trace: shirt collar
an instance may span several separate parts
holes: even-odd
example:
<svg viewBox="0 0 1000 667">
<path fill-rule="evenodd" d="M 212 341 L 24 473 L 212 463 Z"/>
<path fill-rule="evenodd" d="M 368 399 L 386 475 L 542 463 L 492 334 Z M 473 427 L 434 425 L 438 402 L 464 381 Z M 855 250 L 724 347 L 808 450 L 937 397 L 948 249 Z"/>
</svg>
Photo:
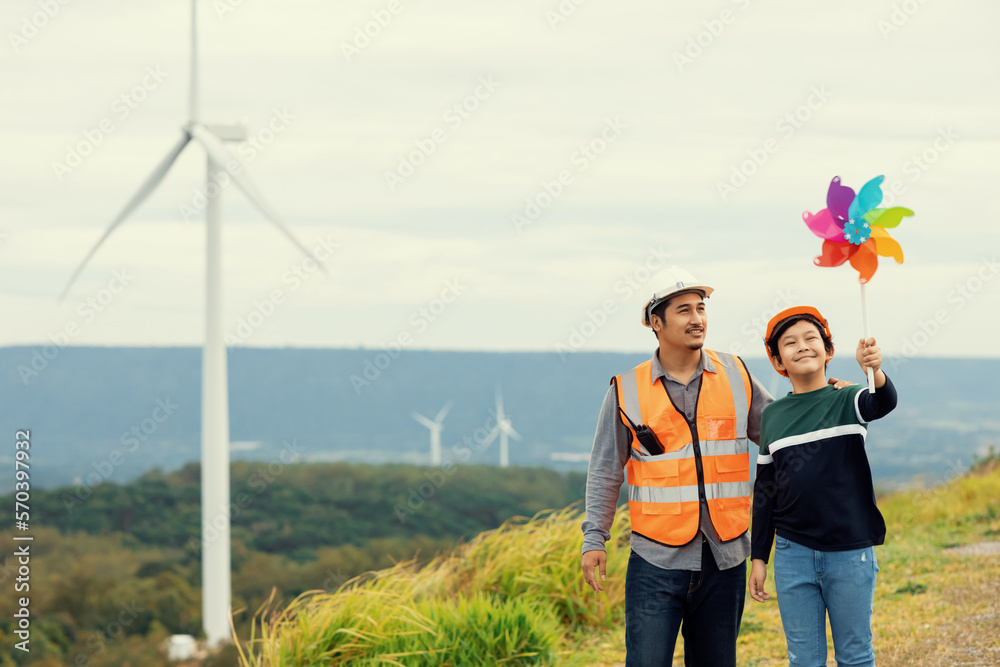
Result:
<svg viewBox="0 0 1000 667">
<path fill-rule="evenodd" d="M 656 380 L 661 377 L 685 386 L 685 384 L 667 373 L 663 368 L 658 359 L 659 348 L 657 348 L 651 359 L 651 384 L 655 384 Z M 701 359 L 695 374 L 697 376 L 706 371 L 712 373 L 717 373 L 716 369 L 711 359 L 706 352 L 704 348 L 701 349 Z"/>
</svg>

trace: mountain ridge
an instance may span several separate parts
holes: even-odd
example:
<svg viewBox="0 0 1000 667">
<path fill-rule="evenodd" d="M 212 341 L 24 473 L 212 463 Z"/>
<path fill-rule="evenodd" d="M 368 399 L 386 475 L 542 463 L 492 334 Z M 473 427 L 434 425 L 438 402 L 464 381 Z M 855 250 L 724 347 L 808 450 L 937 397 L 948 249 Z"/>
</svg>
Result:
<svg viewBox="0 0 1000 667">
<path fill-rule="evenodd" d="M 497 444 L 484 443 L 492 424 L 495 386 L 503 388 L 505 412 L 525 440 L 511 444 L 511 464 L 584 470 L 598 415 L 611 376 L 647 359 L 649 354 L 600 352 L 488 352 L 401 350 L 394 358 L 384 349 L 236 348 L 228 350 L 232 458 L 275 461 L 293 442 L 304 460 L 427 464 L 429 453 L 428 431 L 410 417 L 411 411 L 434 415 L 449 399 L 457 402 L 444 422 L 442 441 L 445 462 L 497 464 Z M 40 347 L 0 347 L 0 428 L 11 434 L 20 428 L 32 428 L 37 450 L 32 485 L 51 487 L 100 477 L 120 484 L 156 467 L 168 472 L 200 458 L 200 347 L 63 347 L 24 383 L 19 367 L 30 363 Z M 869 428 L 870 456 L 876 478 L 903 480 L 919 474 L 945 476 L 970 465 L 973 454 L 1000 440 L 1000 395 L 991 379 L 1000 374 L 1000 359 L 886 359 L 886 369 L 901 393 L 898 410 Z M 762 358 L 750 358 L 746 364 L 764 385 L 780 395 L 788 390 L 787 380 L 780 379 Z M 833 359 L 829 373 L 861 383 L 864 377 L 848 355 Z M 579 460 L 554 460 L 552 454 L 568 454 Z M 352 383 L 352 376 L 363 377 L 368 384 Z"/>
</svg>

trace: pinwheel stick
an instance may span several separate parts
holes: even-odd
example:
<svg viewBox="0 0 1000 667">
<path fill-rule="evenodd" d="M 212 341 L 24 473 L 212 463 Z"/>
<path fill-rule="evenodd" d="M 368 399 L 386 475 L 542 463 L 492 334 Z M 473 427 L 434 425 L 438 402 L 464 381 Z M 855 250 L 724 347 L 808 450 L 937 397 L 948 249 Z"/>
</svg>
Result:
<svg viewBox="0 0 1000 667">
<path fill-rule="evenodd" d="M 870 325 L 869 320 L 867 299 L 866 286 L 865 282 L 860 282 L 861 294 L 861 298 L 864 336 L 866 341 L 870 336 Z M 870 394 L 875 393 L 875 381 L 874 372 L 871 367 L 867 367 L 868 389 Z"/>
</svg>

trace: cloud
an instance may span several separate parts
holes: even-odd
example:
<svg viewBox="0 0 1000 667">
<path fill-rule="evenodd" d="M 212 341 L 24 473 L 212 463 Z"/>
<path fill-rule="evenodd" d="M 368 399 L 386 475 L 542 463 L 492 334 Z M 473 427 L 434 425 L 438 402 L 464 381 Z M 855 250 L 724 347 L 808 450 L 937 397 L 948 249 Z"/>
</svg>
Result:
<svg viewBox="0 0 1000 667">
<path fill-rule="evenodd" d="M 467 280 L 470 288 L 415 346 L 469 349 L 553 349 L 650 249 L 664 244 L 681 263 L 714 273 L 723 286 L 714 301 L 711 340 L 743 342 L 742 325 L 791 283 L 806 301 L 827 302 L 844 322 L 860 317 L 851 269 L 819 270 L 809 264 L 820 244 L 799 222 L 802 211 L 823 208 L 828 179 L 837 174 L 856 187 L 880 172 L 904 188 L 897 201 L 918 211 L 894 233 L 908 256 L 904 267 L 882 265 L 871 290 L 886 348 L 900 347 L 935 302 L 979 270 L 985 250 L 999 246 L 992 200 L 1000 91 L 988 85 L 998 50 L 988 32 L 1000 8 L 984 1 L 959 11 L 940 3 L 925 3 L 885 37 L 877 22 L 891 19 L 895 4 L 853 2 L 824 9 L 793 2 L 721 2 L 714 6 L 589 0 L 553 26 L 549 15 L 560 3 L 401 3 L 385 24 L 386 2 L 340 5 L 319 2 L 254 0 L 219 15 L 211 2 L 200 4 L 202 117 L 212 121 L 246 123 L 253 137 L 266 127 L 276 108 L 287 108 L 296 118 L 245 165 L 267 199 L 305 242 L 330 234 L 341 246 L 325 275 L 304 283 L 247 345 L 376 345 L 391 338 L 453 276 Z M 2 107 L 0 257 L 1 301 L 10 316 L 29 325 L 0 332 L 0 344 L 34 342 L 74 315 L 73 305 L 53 301 L 75 266 L 179 134 L 188 106 L 187 4 L 161 1 L 142 8 L 110 0 L 94 6 L 69 3 L 25 45 L 0 61 L 11 103 Z M 200 344 L 204 230 L 198 218 L 185 222 L 180 209 L 204 183 L 204 156 L 191 146 L 159 189 L 101 249 L 73 292 L 74 301 L 95 294 L 118 266 L 135 269 L 136 281 L 76 341 L 91 344 Z M 300 257 L 234 190 L 223 195 L 226 322 L 233 323 L 276 285 Z M 950 314 L 962 326 L 944 328 L 920 353 L 994 356 L 987 282 L 978 297 Z M 648 332 L 636 326 L 637 301 L 622 299 L 621 312 L 588 341 L 586 349 L 648 349 Z M 52 168 L 109 116 L 116 126 L 61 182 Z M 564 171 L 573 179 L 521 234 L 511 222 Z M 141 83 L 149 67 L 160 67 L 169 75 L 122 119 L 111 106 Z M 440 129 L 444 136 L 394 191 L 385 178 Z M 614 117 L 628 126 L 591 161 L 574 161 Z M 474 94 L 483 76 L 499 84 L 456 124 L 446 114 Z M 4 7 L 4 25 L 14 31 L 38 9 L 34 2 L 13 2 Z M 381 16 L 383 23 L 360 52 L 347 60 L 341 47 Z M 916 164 L 948 126 L 960 137 L 920 168 Z M 700 54 L 679 71 L 672 54 L 685 53 L 692 39 Z M 718 186 L 734 179 L 742 170 L 745 183 L 723 199 Z M 830 98 L 818 104 L 814 91 L 825 86 Z M 733 19 L 714 33 L 726 10 Z"/>
</svg>

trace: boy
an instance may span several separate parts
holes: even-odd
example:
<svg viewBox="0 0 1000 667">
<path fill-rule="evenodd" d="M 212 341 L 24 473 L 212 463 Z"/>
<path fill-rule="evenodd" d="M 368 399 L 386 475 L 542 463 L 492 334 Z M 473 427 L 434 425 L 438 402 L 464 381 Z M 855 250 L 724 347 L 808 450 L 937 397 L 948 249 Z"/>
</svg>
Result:
<svg viewBox="0 0 1000 667">
<path fill-rule="evenodd" d="M 874 665 L 871 619 L 877 565 L 874 546 L 884 543 L 885 523 L 876 506 L 871 472 L 864 447 L 867 423 L 888 414 L 896 405 L 896 390 L 881 369 L 881 352 L 873 338 L 859 340 L 855 356 L 862 369 L 873 368 L 876 392 L 870 394 L 865 384 L 837 392 L 826 384 L 825 369 L 834 352 L 830 327 L 817 309 L 801 305 L 782 311 L 769 321 L 764 342 L 774 369 L 791 380 L 793 392 L 769 405 L 762 414 L 760 449 L 755 485 L 751 545 L 752 570 L 748 585 L 752 598 L 762 603 L 770 597 L 764 590 L 767 559 L 775 539 L 774 577 L 790 665 L 826 665 L 825 618 L 829 612 L 837 665 Z"/>
</svg>

